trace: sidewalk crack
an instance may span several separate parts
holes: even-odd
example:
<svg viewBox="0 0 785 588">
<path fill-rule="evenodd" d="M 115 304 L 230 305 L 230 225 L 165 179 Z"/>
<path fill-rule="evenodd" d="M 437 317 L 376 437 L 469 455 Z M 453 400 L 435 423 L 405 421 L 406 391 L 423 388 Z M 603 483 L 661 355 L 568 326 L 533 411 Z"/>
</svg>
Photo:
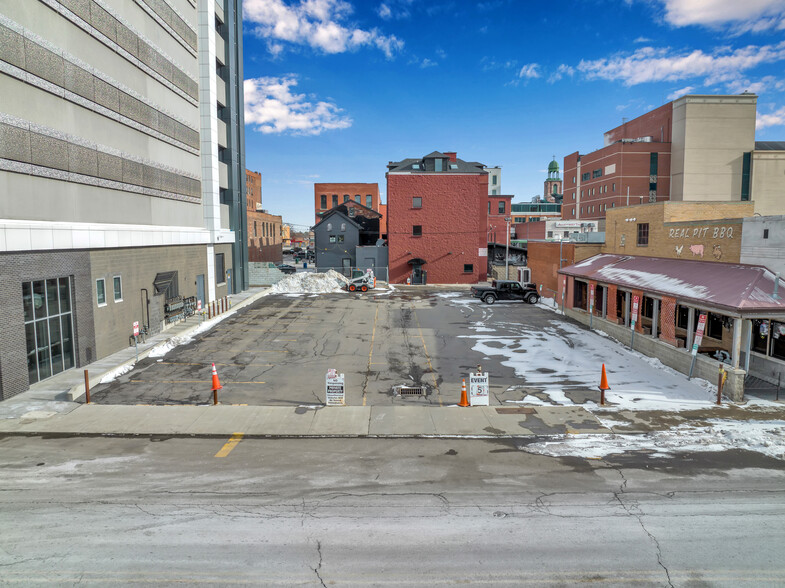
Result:
<svg viewBox="0 0 785 588">
<path fill-rule="evenodd" d="M 322 587 L 326 588 L 326 584 L 322 578 L 320 572 L 322 566 L 323 560 L 323 556 L 321 548 L 321 542 L 317 540 L 317 551 L 319 558 L 317 566 L 314 568 L 312 568 L 318 579 Z"/>
</svg>

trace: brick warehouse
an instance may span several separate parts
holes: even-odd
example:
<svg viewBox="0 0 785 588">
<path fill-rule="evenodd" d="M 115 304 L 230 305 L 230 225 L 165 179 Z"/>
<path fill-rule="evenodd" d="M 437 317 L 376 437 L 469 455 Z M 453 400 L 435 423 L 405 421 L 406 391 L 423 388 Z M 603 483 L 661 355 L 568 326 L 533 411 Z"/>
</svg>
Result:
<svg viewBox="0 0 785 588">
<path fill-rule="evenodd" d="M 408 277 L 415 283 L 476 283 L 487 279 L 487 234 L 488 174 L 480 163 L 463 161 L 453 152 L 435 152 L 420 158 L 388 163 L 387 182 L 388 237 L 389 247 L 390 283 L 405 283 Z"/>
<path fill-rule="evenodd" d="M 319 223 L 321 219 L 320 214 L 351 200 L 375 211 L 381 212 L 378 183 L 314 183 L 314 204 L 315 224 Z"/>
</svg>

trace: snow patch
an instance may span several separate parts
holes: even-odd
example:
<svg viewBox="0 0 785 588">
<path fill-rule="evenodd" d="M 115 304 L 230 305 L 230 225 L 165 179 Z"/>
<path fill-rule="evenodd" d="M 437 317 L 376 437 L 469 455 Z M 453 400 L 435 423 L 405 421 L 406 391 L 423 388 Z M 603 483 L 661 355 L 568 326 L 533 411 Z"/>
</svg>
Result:
<svg viewBox="0 0 785 588">
<path fill-rule="evenodd" d="M 173 349 L 178 346 L 187 344 L 193 341 L 193 338 L 189 336 L 176 336 L 156 346 L 149 352 L 148 356 L 155 358 L 164 356 Z M 210 328 L 220 321 L 215 319 L 212 319 L 201 324 L 193 333 L 197 334 Z M 226 314 L 221 317 L 222 321 Z"/>
<path fill-rule="evenodd" d="M 278 294 L 329 293 L 344 291 L 344 287 L 349 281 L 346 277 L 334 270 L 329 270 L 325 273 L 300 273 L 290 274 L 277 283 L 270 287 L 263 295 Z"/>
<path fill-rule="evenodd" d="M 120 366 L 107 373 L 101 378 L 100 382 L 101 384 L 108 383 L 113 381 L 117 378 L 131 371 L 135 367 L 135 363 L 132 363 Z"/>
<path fill-rule="evenodd" d="M 525 450 L 532 453 L 557 457 L 574 456 L 592 459 L 600 459 L 606 456 L 631 451 L 651 451 L 654 457 L 666 457 L 685 452 L 713 452 L 740 449 L 757 452 L 778 459 L 785 460 L 785 421 L 736 421 L 712 420 L 708 426 L 700 427 L 685 425 L 666 431 L 653 432 L 645 435 L 596 435 L 582 434 L 565 436 L 557 441 L 547 441 L 526 445 Z"/>
</svg>

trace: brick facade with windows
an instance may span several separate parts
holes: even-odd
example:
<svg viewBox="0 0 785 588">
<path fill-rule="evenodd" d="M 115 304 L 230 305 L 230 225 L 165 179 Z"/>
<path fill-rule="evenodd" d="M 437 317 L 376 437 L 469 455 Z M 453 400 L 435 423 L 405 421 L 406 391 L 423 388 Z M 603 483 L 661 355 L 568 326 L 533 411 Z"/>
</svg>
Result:
<svg viewBox="0 0 785 588">
<path fill-rule="evenodd" d="M 315 219 L 314 224 L 318 224 L 321 219 L 319 215 L 347 201 L 351 200 L 380 213 L 380 201 L 378 183 L 314 183 L 314 211 Z"/>
<path fill-rule="evenodd" d="M 490 243 L 506 243 L 506 237 L 505 232 L 507 228 L 507 223 L 505 219 L 511 218 L 511 207 L 512 195 L 505 195 L 495 196 L 488 196 L 488 213 L 487 228 L 488 234 L 487 241 Z"/>
<path fill-rule="evenodd" d="M 284 241 L 282 216 L 271 214 L 263 209 L 261 183 L 261 173 L 246 170 L 246 192 L 247 226 L 249 257 L 250 261 L 265 261 L 278 262 L 282 261 L 282 249 Z"/>
<path fill-rule="evenodd" d="M 413 277 L 415 265 L 427 273 L 427 283 L 476 283 L 487 278 L 487 236 L 488 176 L 481 164 L 459 160 L 455 153 L 434 152 L 421 159 L 409 159 L 388 164 L 387 183 L 388 234 L 390 273 L 390 283 L 404 283 L 408 277 Z M 412 203 L 415 197 L 422 199 L 422 206 L 416 209 Z M 414 236 L 415 226 L 421 227 L 422 236 Z"/>
</svg>

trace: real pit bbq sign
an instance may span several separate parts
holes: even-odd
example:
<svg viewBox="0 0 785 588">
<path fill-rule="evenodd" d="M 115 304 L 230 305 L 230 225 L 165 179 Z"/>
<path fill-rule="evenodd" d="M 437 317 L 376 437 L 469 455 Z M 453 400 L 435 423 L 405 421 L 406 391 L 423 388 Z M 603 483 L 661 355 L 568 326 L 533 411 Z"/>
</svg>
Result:
<svg viewBox="0 0 785 588">
<path fill-rule="evenodd" d="M 345 406 L 345 377 L 343 373 L 339 374 L 335 369 L 329 369 L 326 375 L 326 406 Z"/>
</svg>

